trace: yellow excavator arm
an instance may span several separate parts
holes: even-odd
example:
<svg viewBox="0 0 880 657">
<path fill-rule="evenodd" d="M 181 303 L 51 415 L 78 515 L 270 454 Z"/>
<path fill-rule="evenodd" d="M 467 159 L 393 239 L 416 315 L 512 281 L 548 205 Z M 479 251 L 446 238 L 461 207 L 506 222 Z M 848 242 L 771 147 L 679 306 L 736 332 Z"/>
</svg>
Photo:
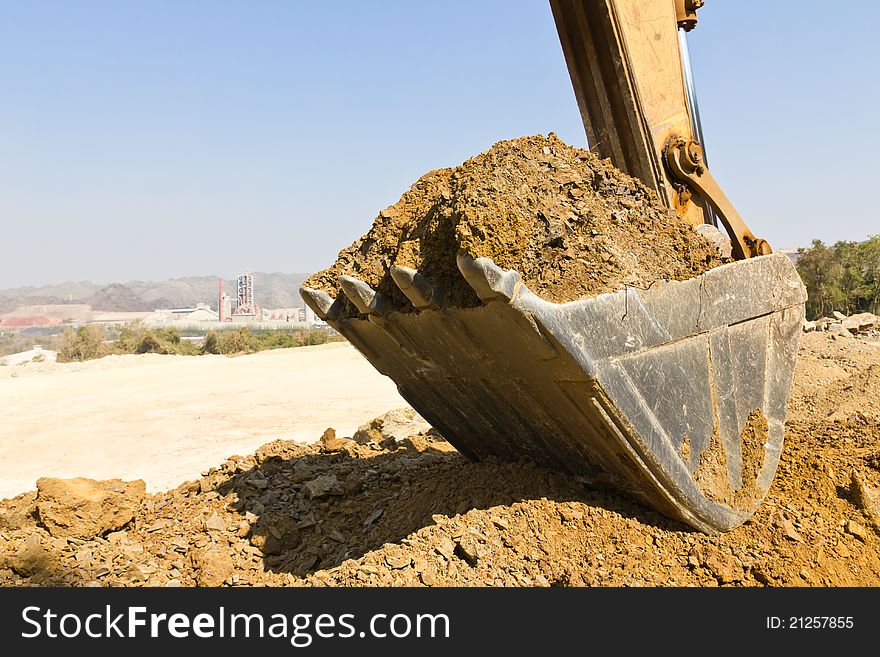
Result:
<svg viewBox="0 0 880 657">
<path fill-rule="evenodd" d="M 527 459 L 630 492 L 658 510 L 708 533 L 730 530 L 748 519 L 770 488 L 782 447 L 786 406 L 804 317 L 805 289 L 791 261 L 753 236 L 707 170 L 688 68 L 683 66 L 678 30 L 694 28 L 698 0 L 550 0 L 591 148 L 645 184 L 702 232 L 721 232 L 695 226 L 718 217 L 728 231 L 735 261 L 686 280 L 661 282 L 643 289 L 626 285 L 615 292 L 555 304 L 530 290 L 520 273 L 462 249 L 453 256 L 445 247 L 430 256 L 444 261 L 449 281 L 464 282 L 480 300 L 476 306 L 456 303 L 433 274 L 392 259 L 379 287 L 399 292 L 412 306 L 401 305 L 362 278 L 349 264 L 336 272 L 335 298 L 325 289 L 302 287 L 300 293 L 311 309 L 347 339 L 381 372 L 395 381 L 402 396 L 467 458 Z"/>
<path fill-rule="evenodd" d="M 703 0 L 549 0 L 591 150 L 656 191 L 663 201 L 695 225 L 714 222 L 718 217 L 730 235 L 733 257 L 741 259 L 772 252 L 766 241 L 755 237 L 719 186 L 706 165 L 695 97 L 689 71 L 684 33 L 697 25 L 696 11 L 703 5 Z"/>
</svg>

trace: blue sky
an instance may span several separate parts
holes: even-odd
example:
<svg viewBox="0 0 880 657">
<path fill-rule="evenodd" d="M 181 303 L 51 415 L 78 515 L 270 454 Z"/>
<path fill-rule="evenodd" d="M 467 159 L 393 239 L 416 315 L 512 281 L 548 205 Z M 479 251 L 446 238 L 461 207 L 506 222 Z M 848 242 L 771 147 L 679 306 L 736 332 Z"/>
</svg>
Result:
<svg viewBox="0 0 880 657">
<path fill-rule="evenodd" d="M 311 271 L 329 264 L 339 250 L 368 229 L 375 215 L 429 169 L 457 164 L 501 139 L 553 131 L 570 143 L 584 147 L 586 140 L 547 2 L 535 0 L 321 2 L 190 0 L 32 0 L 0 3 L 0 209 L 4 246 L 0 260 L 1 287 L 90 279 L 99 282 L 210 274 L 232 275 L 247 267 L 261 271 Z M 874 199 L 878 139 L 875 121 L 880 95 L 880 46 L 873 32 L 880 19 L 878 5 L 862 0 L 830 13 L 826 3 L 780 0 L 773 3 L 709 0 L 689 41 L 712 171 L 754 231 L 779 248 L 808 244 L 811 239 L 861 239 L 880 230 Z"/>
</svg>

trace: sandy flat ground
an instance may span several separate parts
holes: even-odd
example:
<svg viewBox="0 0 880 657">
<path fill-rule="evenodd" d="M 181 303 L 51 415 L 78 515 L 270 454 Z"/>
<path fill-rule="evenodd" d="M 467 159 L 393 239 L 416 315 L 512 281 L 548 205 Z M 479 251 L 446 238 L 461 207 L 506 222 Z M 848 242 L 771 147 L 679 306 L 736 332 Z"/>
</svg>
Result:
<svg viewBox="0 0 880 657">
<path fill-rule="evenodd" d="M 388 410 L 406 405 L 390 380 L 378 373 L 347 343 L 271 351 L 232 358 L 221 356 L 115 356 L 85 363 L 65 364 L 44 363 L 0 368 L 0 499 L 33 489 L 40 476 L 144 479 L 150 491 L 171 488 L 235 454 L 248 454 L 261 445 L 277 438 L 312 442 L 330 425 L 342 436 L 351 436 L 358 426 Z"/>
</svg>

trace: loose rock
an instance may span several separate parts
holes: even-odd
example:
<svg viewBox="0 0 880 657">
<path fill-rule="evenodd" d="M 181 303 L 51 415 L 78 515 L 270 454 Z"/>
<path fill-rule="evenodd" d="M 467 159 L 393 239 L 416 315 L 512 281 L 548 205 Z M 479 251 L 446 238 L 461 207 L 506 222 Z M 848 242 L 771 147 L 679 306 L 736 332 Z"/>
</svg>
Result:
<svg viewBox="0 0 880 657">
<path fill-rule="evenodd" d="M 37 508 L 41 522 L 53 536 L 89 539 L 123 527 L 132 520 L 145 495 L 145 483 L 141 480 L 126 482 L 119 480 L 98 481 L 82 478 L 68 479 L 42 478 L 37 481 Z"/>
<path fill-rule="evenodd" d="M 343 493 L 339 485 L 338 479 L 333 475 L 321 475 L 310 481 L 306 482 L 305 486 L 311 498 L 320 498 L 335 495 L 342 495 Z"/>
<path fill-rule="evenodd" d="M 196 580 L 199 586 L 212 587 L 221 586 L 234 573 L 235 565 L 228 551 L 217 546 L 213 546 L 196 551 L 193 556 L 193 565 L 196 570 Z"/>
</svg>

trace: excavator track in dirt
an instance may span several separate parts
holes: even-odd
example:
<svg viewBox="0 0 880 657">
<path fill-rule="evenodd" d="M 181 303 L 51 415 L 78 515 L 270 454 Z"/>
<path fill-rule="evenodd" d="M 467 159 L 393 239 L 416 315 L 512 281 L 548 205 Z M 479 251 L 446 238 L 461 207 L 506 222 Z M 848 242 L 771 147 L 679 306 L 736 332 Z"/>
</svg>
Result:
<svg viewBox="0 0 880 657">
<path fill-rule="evenodd" d="M 695 225 L 720 221 L 729 234 L 734 261 L 687 280 L 663 282 L 558 304 L 534 295 L 516 271 L 501 269 L 491 259 L 458 254 L 457 268 L 482 303 L 475 307 L 450 306 L 439 284 L 411 268 L 391 267 L 391 278 L 416 311 L 403 313 L 361 279 L 341 275 L 337 299 L 316 288 L 300 288 L 305 302 L 396 384 L 402 396 L 468 458 L 527 459 L 633 493 L 658 510 L 707 533 L 727 531 L 741 524 L 760 505 L 774 477 L 783 442 L 785 414 L 804 317 L 805 289 L 791 261 L 751 233 L 707 169 L 687 66 L 682 67 L 682 30 L 693 29 L 701 2 L 690 0 L 551 0 L 551 7 L 590 143 L 599 154 L 655 191 L 668 207 Z"/>
</svg>

